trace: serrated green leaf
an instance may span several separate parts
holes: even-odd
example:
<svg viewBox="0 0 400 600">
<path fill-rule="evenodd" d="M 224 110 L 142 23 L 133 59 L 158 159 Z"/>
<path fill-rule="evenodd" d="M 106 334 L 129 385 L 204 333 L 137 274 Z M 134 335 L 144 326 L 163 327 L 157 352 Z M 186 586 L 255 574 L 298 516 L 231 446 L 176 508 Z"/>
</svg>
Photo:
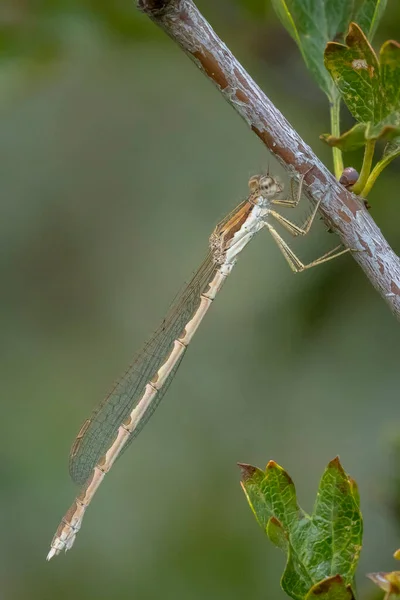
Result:
<svg viewBox="0 0 400 600">
<path fill-rule="evenodd" d="M 378 25 L 386 8 L 387 0 L 363 0 L 363 1 L 356 15 L 354 20 L 364 32 L 369 40 L 372 41 Z"/>
<path fill-rule="evenodd" d="M 342 95 L 344 100 L 350 111 L 358 121 L 367 125 L 365 132 L 367 140 L 385 139 L 390 140 L 399 135 L 400 119 L 400 44 L 393 41 L 386 41 L 380 51 L 380 63 L 366 37 L 357 24 L 351 22 L 345 45 L 334 43 L 328 43 L 325 53 L 325 64 Z M 356 132 L 358 145 L 361 128 L 354 131 L 351 130 L 339 138 L 331 139 L 329 143 L 342 148 L 350 141 L 352 142 Z"/>
<path fill-rule="evenodd" d="M 308 592 L 313 586 L 314 582 L 305 565 L 297 558 L 296 551 L 291 544 L 289 545 L 285 570 L 281 579 L 281 586 L 288 596 L 292 597 L 295 600 L 303 600 L 306 596 Z"/>
<path fill-rule="evenodd" d="M 267 477 L 261 482 L 261 489 L 267 501 L 267 506 L 274 517 L 276 517 L 285 529 L 290 528 L 298 520 L 300 509 L 297 503 L 295 488 L 292 480 L 285 470 L 280 467 L 276 462 L 270 461 L 266 468 L 266 473 Z"/>
<path fill-rule="evenodd" d="M 368 122 L 379 123 L 388 113 L 383 113 L 383 102 L 378 59 L 364 34 L 357 24 L 351 22 L 345 45 L 333 42 L 328 43 L 325 52 L 325 64 L 351 113 L 360 122 Z"/>
<path fill-rule="evenodd" d="M 278 465 L 274 461 L 270 461 L 267 466 L 265 472 L 253 466 L 241 464 L 239 465 L 242 472 L 242 486 L 247 496 L 250 505 L 261 527 L 265 530 L 271 517 L 276 518 L 286 530 L 292 523 L 297 521 L 302 512 L 297 503 L 294 485 L 288 474 Z"/>
<path fill-rule="evenodd" d="M 319 562 L 320 569 L 325 562 L 330 575 L 339 574 L 343 577 L 346 583 L 351 583 L 361 551 L 362 525 L 358 503 L 353 494 L 353 485 L 344 471 L 338 458 L 330 462 L 321 480 L 312 518 L 318 529 L 318 535 L 319 543 L 314 543 L 313 549 L 315 562 Z"/>
<path fill-rule="evenodd" d="M 311 589 L 323 580 L 339 574 L 345 587 L 351 584 L 361 549 L 362 533 L 362 520 L 359 508 L 359 499 L 355 484 L 345 473 L 338 459 L 334 459 L 328 466 L 321 480 L 313 513 L 310 518 L 300 507 L 297 502 L 295 487 L 289 475 L 278 465 L 272 461 L 267 465 L 265 472 L 246 464 L 244 472 L 242 466 L 242 485 L 250 505 L 258 521 L 273 543 L 287 554 L 287 562 L 281 582 L 282 587 L 288 595 L 297 600 L 304 600 Z M 333 589 L 337 591 L 341 587 L 332 583 Z M 342 599 L 349 600 L 348 594 Z M 337 595 L 337 600 L 343 596 Z"/>
<path fill-rule="evenodd" d="M 324 65 L 324 52 L 327 42 L 336 39 L 342 39 L 351 19 L 354 0 L 313 0 L 272 0 L 272 4 L 280 20 L 298 46 L 304 61 L 319 85 L 332 102 L 337 98 L 337 91 Z"/>
<path fill-rule="evenodd" d="M 280 20 L 298 46 L 304 61 L 321 88 L 333 102 L 337 97 L 337 91 L 327 75 L 323 59 L 325 48 L 328 42 L 343 40 L 344 34 L 352 20 L 355 20 L 371 41 L 386 7 L 387 0 L 362 0 L 354 17 L 354 0 L 272 0 L 272 4 Z"/>
<path fill-rule="evenodd" d="M 350 586 L 346 586 L 340 575 L 338 575 L 326 579 L 313 586 L 307 595 L 305 600 L 355 600 Z"/>
</svg>

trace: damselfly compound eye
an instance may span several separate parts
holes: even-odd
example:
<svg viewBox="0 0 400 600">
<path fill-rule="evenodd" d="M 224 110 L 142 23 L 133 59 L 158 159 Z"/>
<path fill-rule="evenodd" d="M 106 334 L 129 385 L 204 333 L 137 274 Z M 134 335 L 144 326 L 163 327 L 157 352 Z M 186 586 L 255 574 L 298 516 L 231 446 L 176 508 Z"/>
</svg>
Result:
<svg viewBox="0 0 400 600">
<path fill-rule="evenodd" d="M 283 188 L 279 181 L 275 179 L 268 175 L 259 177 L 259 190 L 261 195 L 265 197 L 268 196 L 272 196 L 281 192 Z"/>
<path fill-rule="evenodd" d="M 259 175 L 251 177 L 248 183 L 249 188 L 251 193 L 255 193 L 255 192 L 259 191 L 259 186 L 260 176 Z"/>
</svg>

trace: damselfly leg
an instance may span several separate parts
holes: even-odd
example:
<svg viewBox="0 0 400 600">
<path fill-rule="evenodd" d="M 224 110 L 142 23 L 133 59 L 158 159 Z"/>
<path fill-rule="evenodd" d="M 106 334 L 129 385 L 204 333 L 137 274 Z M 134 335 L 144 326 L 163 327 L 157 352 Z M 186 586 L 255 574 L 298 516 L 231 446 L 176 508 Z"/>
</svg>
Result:
<svg viewBox="0 0 400 600">
<path fill-rule="evenodd" d="M 339 245 L 315 260 L 307 264 L 303 263 L 271 224 L 267 222 L 266 226 L 282 253 L 291 268 L 294 272 L 300 272 L 327 262 L 339 256 L 348 252 L 348 248 L 343 249 L 341 244 Z M 268 216 L 273 218 L 293 236 L 306 235 L 310 230 L 318 211 L 321 200 L 319 200 L 314 207 L 312 212 L 301 227 L 286 218 L 275 210 L 269 209 Z M 301 199 L 304 178 L 307 172 L 302 175 L 299 184 L 296 197 L 291 199 L 272 199 L 270 204 L 291 208 L 297 207 Z"/>
</svg>

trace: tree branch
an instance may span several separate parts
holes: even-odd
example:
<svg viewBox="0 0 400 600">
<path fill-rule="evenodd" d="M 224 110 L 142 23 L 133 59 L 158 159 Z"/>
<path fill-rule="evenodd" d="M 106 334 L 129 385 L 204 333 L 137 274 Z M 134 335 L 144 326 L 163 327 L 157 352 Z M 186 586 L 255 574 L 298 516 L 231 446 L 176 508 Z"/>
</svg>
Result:
<svg viewBox="0 0 400 600">
<path fill-rule="evenodd" d="M 217 87 L 231 106 L 239 113 L 252 130 L 275 156 L 290 175 L 305 173 L 305 195 L 314 203 L 321 198 L 320 211 L 325 223 L 337 233 L 346 247 L 359 250 L 352 254 L 375 288 L 385 300 L 395 315 L 400 319 L 400 260 L 394 253 L 359 198 L 344 188 L 333 176 L 253 80 L 215 33 L 191 0 L 138 0 L 138 8 L 144 12 L 172 38 L 184 50 L 200 69 Z"/>
</svg>

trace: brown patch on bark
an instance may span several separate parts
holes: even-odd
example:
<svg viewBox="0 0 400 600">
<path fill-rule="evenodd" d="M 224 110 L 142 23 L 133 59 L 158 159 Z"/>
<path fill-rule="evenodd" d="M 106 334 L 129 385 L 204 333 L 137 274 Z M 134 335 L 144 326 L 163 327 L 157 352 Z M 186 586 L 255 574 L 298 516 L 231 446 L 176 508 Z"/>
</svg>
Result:
<svg viewBox="0 0 400 600">
<path fill-rule="evenodd" d="M 268 132 L 264 130 L 262 131 L 258 129 L 255 125 L 252 125 L 252 129 L 261 140 L 268 148 L 272 150 L 273 149 L 272 144 L 274 143 L 274 139 L 273 138 Z"/>
<path fill-rule="evenodd" d="M 248 83 L 246 79 L 236 67 L 234 70 L 234 74 L 237 80 L 241 83 L 244 88 L 246 88 L 248 87 Z"/>
<path fill-rule="evenodd" d="M 338 215 L 342 220 L 343 221 L 347 222 L 345 223 L 349 223 L 351 222 L 351 218 L 344 211 L 340 210 L 338 211 Z"/>
<path fill-rule="evenodd" d="M 385 271 L 384 265 L 380 260 L 376 261 L 378 262 L 379 269 L 381 274 L 384 275 Z"/>
<path fill-rule="evenodd" d="M 325 185 L 327 184 L 327 180 L 325 176 L 322 171 L 317 171 L 318 175 L 318 180 L 319 180 L 321 184 Z M 313 172 L 315 173 L 316 171 L 314 170 Z"/>
<path fill-rule="evenodd" d="M 208 77 L 214 81 L 222 90 L 225 90 L 229 85 L 224 72 L 219 65 L 218 62 L 213 55 L 209 52 L 204 50 L 201 52 L 199 51 L 193 52 L 193 56 L 200 62 L 204 70 Z"/>
<path fill-rule="evenodd" d="M 346 194 L 342 200 L 343 202 L 353 215 L 354 216 L 356 216 L 356 213 L 360 210 L 360 206 L 357 200 L 354 199 L 350 194 Z"/>
<path fill-rule="evenodd" d="M 392 281 L 391 284 L 391 289 L 392 293 L 396 294 L 397 296 L 400 295 L 400 289 L 394 281 Z"/>
<path fill-rule="evenodd" d="M 240 90 L 237 90 L 235 95 L 238 100 L 243 103 L 248 103 L 248 98 L 245 93 Z"/>
<path fill-rule="evenodd" d="M 359 236 L 359 241 L 361 245 L 367 254 L 371 257 L 372 257 L 372 253 L 367 243 Z"/>
<path fill-rule="evenodd" d="M 280 156 L 286 164 L 294 165 L 296 162 L 295 154 L 286 148 L 282 148 L 281 146 L 277 145 L 273 136 L 269 134 L 266 130 L 260 131 L 256 126 L 252 125 L 252 129 L 261 140 L 269 149 L 273 153 Z"/>
</svg>

